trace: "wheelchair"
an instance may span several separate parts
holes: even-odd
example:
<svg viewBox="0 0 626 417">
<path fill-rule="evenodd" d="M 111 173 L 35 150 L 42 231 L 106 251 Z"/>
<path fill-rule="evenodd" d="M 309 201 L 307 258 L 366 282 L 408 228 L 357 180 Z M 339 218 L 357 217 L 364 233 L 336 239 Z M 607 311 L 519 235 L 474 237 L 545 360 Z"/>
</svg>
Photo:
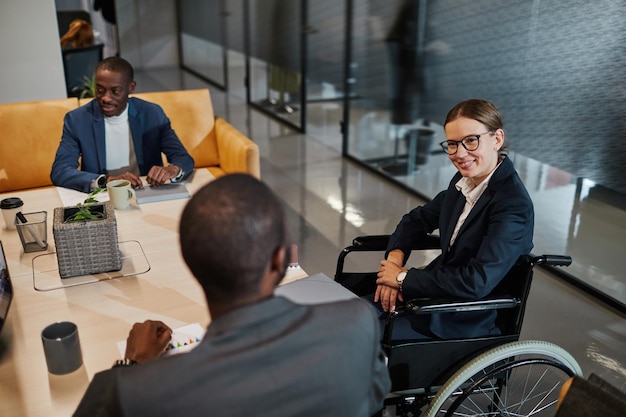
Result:
<svg viewBox="0 0 626 417">
<path fill-rule="evenodd" d="M 529 295 L 534 265 L 565 266 L 572 264 L 569 255 L 522 256 L 493 291 L 485 298 L 475 301 L 445 299 L 421 299 L 408 300 L 388 317 L 383 334 L 382 344 L 388 359 L 387 364 L 392 384 L 391 392 L 385 400 L 382 416 L 396 416 L 553 416 L 562 384 L 571 376 L 582 375 L 581 367 L 569 353 L 557 345 L 543 341 L 519 341 L 526 302 Z M 464 312 L 482 310 L 497 310 L 496 324 L 501 331 L 501 335 L 472 338 L 415 340 L 392 340 L 395 317 L 405 314 L 429 314 L 447 312 Z M 334 280 L 361 297 L 375 292 L 376 272 L 345 272 L 347 256 L 358 257 L 357 252 L 379 252 L 382 260 L 389 235 L 359 236 L 340 253 Z M 413 251 L 440 252 L 439 236 L 431 235 L 414 245 Z M 362 254 L 368 257 L 370 263 L 372 254 Z M 353 270 L 358 263 L 353 261 Z"/>
</svg>

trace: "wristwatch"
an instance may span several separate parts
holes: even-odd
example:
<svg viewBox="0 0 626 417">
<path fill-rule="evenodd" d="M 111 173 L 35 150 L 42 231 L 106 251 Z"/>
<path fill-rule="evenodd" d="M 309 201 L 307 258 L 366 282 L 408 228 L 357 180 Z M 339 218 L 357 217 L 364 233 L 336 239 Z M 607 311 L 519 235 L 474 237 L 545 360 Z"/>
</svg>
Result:
<svg viewBox="0 0 626 417">
<path fill-rule="evenodd" d="M 106 178 L 107 180 L 107 178 L 105 174 L 101 174 L 95 179 L 91 182 L 91 189 L 94 190 L 98 188 L 105 188 L 107 183 Z"/>
<path fill-rule="evenodd" d="M 396 280 L 399 285 L 399 291 L 402 292 L 402 288 L 403 282 L 405 279 L 407 275 L 407 271 L 402 271 L 397 275 Z"/>
<path fill-rule="evenodd" d="M 128 358 L 124 359 L 116 360 L 114 364 L 113 363 L 113 368 L 120 367 L 126 367 L 138 364 L 138 362 L 132 359 L 129 359 Z"/>
</svg>

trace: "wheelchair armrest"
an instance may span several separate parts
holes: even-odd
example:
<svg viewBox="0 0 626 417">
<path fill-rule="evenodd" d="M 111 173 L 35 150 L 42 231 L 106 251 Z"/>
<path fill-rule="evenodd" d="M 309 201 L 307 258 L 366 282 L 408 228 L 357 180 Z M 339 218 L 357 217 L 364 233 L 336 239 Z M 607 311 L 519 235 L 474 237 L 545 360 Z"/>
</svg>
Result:
<svg viewBox="0 0 626 417">
<path fill-rule="evenodd" d="M 366 236 L 361 236 L 354 238 L 352 244 L 355 250 L 369 251 L 386 250 L 390 235 L 368 235 Z M 440 249 L 440 239 L 438 235 L 428 235 L 421 239 L 414 244 L 413 249 L 414 250 Z"/>
<path fill-rule="evenodd" d="M 385 250 L 389 241 L 390 235 L 368 235 L 366 236 L 359 236 L 353 239 L 352 245 L 360 250 L 364 250 L 365 251 L 369 250 L 374 251 L 381 250 Z"/>
<path fill-rule="evenodd" d="M 530 261 L 531 265 L 558 266 L 569 266 L 572 262 L 572 257 L 565 255 L 557 255 L 546 254 L 538 256 L 532 257 L 531 256 Z"/>
<path fill-rule="evenodd" d="M 493 310 L 498 309 L 513 308 L 519 305 L 521 301 L 515 297 L 503 296 L 496 296 L 474 301 L 463 301 L 435 299 L 414 299 L 406 302 L 404 309 L 414 314 L 426 314 L 452 312 L 463 312 L 472 311 Z"/>
</svg>

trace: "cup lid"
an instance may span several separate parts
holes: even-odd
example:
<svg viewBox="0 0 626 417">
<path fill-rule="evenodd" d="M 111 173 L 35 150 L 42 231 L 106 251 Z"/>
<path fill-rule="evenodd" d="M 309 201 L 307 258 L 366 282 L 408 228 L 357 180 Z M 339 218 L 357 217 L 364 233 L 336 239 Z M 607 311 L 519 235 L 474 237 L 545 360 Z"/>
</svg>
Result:
<svg viewBox="0 0 626 417">
<path fill-rule="evenodd" d="M 17 208 L 23 206 L 23 202 L 20 198 L 16 197 L 10 197 L 12 198 L 7 198 L 0 201 L 0 209 L 12 209 Z"/>
</svg>

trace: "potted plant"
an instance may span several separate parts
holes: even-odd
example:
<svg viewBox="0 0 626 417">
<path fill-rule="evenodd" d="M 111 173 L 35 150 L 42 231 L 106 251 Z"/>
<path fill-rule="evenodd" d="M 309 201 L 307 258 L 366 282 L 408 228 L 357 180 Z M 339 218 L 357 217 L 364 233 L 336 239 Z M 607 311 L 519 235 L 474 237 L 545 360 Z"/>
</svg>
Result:
<svg viewBox="0 0 626 417">
<path fill-rule="evenodd" d="M 68 207 L 64 212 L 64 222 L 95 220 L 104 218 L 104 206 L 94 197 L 105 189 L 103 188 L 97 188 L 89 194 L 87 198 L 82 203 L 78 203 L 75 207 Z"/>
<path fill-rule="evenodd" d="M 95 73 L 91 78 L 87 76 L 83 76 L 83 83 L 81 87 L 74 87 L 72 90 L 73 93 L 78 93 L 80 91 L 79 98 L 95 97 Z"/>
<path fill-rule="evenodd" d="M 58 207 L 54 209 L 53 224 L 53 235 L 55 243 L 60 276 L 64 278 L 120 270 L 122 266 L 118 240 L 115 212 L 111 202 L 98 202 L 95 196 L 103 190 L 97 189 L 91 193 L 83 202 L 71 207 Z"/>
</svg>

